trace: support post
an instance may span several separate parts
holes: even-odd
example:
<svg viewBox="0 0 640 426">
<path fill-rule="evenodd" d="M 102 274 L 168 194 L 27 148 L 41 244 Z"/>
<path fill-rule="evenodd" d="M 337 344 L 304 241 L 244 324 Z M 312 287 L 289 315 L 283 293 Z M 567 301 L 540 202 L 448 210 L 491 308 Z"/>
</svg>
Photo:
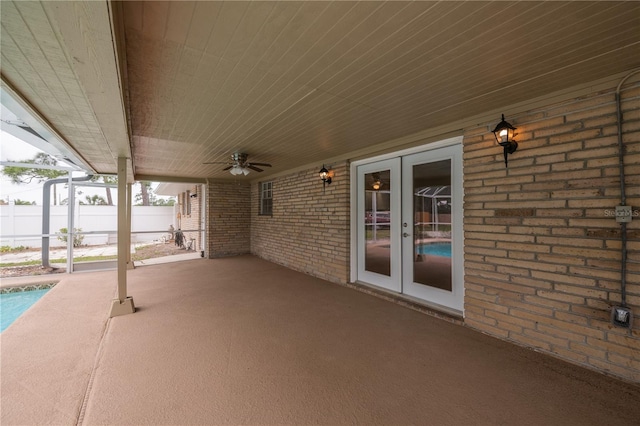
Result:
<svg viewBox="0 0 640 426">
<path fill-rule="evenodd" d="M 132 184 L 128 182 L 127 187 L 127 238 L 128 249 L 127 252 L 127 269 L 134 269 L 134 265 L 131 258 L 131 235 L 132 213 Z"/>
<path fill-rule="evenodd" d="M 117 244 L 118 248 L 117 270 L 118 280 L 118 298 L 113 300 L 111 310 L 110 317 L 124 315 L 136 312 L 132 297 L 127 297 L 127 268 L 128 252 L 130 252 L 129 230 L 131 225 L 127 223 L 130 216 L 128 212 L 132 207 L 126 203 L 130 202 L 130 198 L 127 193 L 127 189 L 131 187 L 127 185 L 127 158 L 123 157 L 118 157 L 118 216 L 117 220 L 118 228 L 118 240 Z"/>
<path fill-rule="evenodd" d="M 200 228 L 201 232 L 200 239 L 200 243 L 201 257 L 208 257 L 208 249 L 206 229 L 208 228 L 207 223 L 207 212 L 206 203 L 207 197 L 208 185 L 202 184 L 200 187 Z"/>
<path fill-rule="evenodd" d="M 68 206 L 67 229 L 67 260 L 66 269 L 67 273 L 72 273 L 73 269 L 73 245 L 74 237 L 73 233 L 74 219 L 75 195 L 75 188 L 73 185 L 72 174 L 73 173 L 69 172 L 68 179 Z"/>
</svg>

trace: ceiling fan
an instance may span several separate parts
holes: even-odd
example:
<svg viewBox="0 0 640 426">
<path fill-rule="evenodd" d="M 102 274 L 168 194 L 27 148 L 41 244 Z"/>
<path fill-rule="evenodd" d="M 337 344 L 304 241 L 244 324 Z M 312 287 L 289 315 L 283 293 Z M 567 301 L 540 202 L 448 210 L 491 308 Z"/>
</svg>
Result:
<svg viewBox="0 0 640 426">
<path fill-rule="evenodd" d="M 250 171 L 249 169 L 259 172 L 264 170 L 257 166 L 267 167 L 271 167 L 271 164 L 266 163 L 262 163 L 248 162 L 248 154 L 244 153 L 235 153 L 231 155 L 232 162 L 206 162 L 202 164 L 226 164 L 229 166 L 225 168 L 224 167 L 223 171 L 230 170 L 231 175 L 239 175 L 241 174 L 248 175 Z"/>
</svg>

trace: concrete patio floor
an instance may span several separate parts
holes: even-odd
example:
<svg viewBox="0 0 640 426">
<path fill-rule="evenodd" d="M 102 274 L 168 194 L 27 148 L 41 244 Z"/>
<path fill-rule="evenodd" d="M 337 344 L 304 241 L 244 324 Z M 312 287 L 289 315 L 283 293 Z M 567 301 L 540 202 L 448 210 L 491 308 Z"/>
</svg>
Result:
<svg viewBox="0 0 640 426">
<path fill-rule="evenodd" d="M 108 319 L 108 310 L 116 289 L 116 274 L 112 271 L 64 275 L 58 285 L 1 334 L 1 424 L 132 424 L 307 424 L 568 425 L 637 424 L 640 414 L 640 388 L 476 332 L 337 284 L 332 284 L 250 256 L 212 260 L 204 259 L 140 267 L 128 273 L 129 290 L 138 309 L 136 314 Z"/>
</svg>

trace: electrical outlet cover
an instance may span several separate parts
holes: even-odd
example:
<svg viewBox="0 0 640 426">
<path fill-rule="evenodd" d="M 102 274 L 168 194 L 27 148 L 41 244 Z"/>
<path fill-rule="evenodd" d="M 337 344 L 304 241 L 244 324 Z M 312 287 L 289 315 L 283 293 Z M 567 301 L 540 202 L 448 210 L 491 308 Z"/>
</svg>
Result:
<svg viewBox="0 0 640 426">
<path fill-rule="evenodd" d="M 623 307 L 612 307 L 611 317 L 612 323 L 617 326 L 628 328 L 631 328 L 632 324 L 633 316 L 631 310 L 627 308 Z"/>
<path fill-rule="evenodd" d="M 621 206 L 619 205 L 615 207 L 616 221 L 616 222 L 620 223 L 627 222 L 631 222 L 632 220 L 632 210 L 631 206 Z"/>
</svg>

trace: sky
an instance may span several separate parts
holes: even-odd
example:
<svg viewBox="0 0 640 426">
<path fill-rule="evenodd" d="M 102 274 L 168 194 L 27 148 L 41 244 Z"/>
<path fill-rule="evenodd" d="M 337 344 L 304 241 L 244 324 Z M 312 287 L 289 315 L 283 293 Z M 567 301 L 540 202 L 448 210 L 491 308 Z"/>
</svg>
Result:
<svg viewBox="0 0 640 426">
<path fill-rule="evenodd" d="M 25 201 L 36 201 L 37 204 L 42 204 L 42 183 L 36 183 L 17 185 L 12 183 L 8 177 L 1 175 L 0 188 L 0 199 L 6 201 L 18 199 Z M 19 161 L 33 158 L 37 153 L 42 152 L 10 134 L 0 131 L 0 160 L 5 161 Z"/>
<path fill-rule="evenodd" d="M 41 205 L 43 196 L 42 188 L 43 183 L 22 184 L 18 185 L 11 182 L 9 178 L 0 174 L 0 198 L 6 202 L 13 201 L 17 199 L 24 201 L 33 202 L 35 201 L 37 205 Z M 35 148 L 31 145 L 5 132 L 0 131 L 0 160 L 18 162 L 32 158 L 41 151 Z M 86 195 L 98 195 L 106 198 L 106 191 L 102 188 L 83 187 L 78 189 L 83 193 L 78 196 L 80 200 L 84 200 Z M 64 185 L 57 185 L 58 202 L 59 201 L 68 197 L 67 191 Z M 115 203 L 117 200 L 117 190 L 113 187 L 112 194 Z M 137 191 L 138 185 L 134 185 L 134 198 Z M 83 172 L 75 172 L 79 176 L 83 176 Z M 155 189 L 156 184 L 151 186 Z"/>
</svg>

